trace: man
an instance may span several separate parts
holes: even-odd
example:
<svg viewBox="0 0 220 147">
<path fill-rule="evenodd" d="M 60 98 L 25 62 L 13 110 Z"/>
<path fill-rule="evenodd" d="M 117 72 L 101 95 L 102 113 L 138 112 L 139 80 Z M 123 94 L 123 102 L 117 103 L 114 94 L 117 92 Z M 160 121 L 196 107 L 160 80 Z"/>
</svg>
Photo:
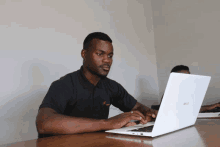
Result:
<svg viewBox="0 0 220 147">
<path fill-rule="evenodd" d="M 144 124 L 156 117 L 157 111 L 151 109 L 137 102 L 121 85 L 114 81 L 107 78 L 113 59 L 113 48 L 112 41 L 108 35 L 100 32 L 95 32 L 88 35 L 83 42 L 83 48 L 81 52 L 81 55 L 83 59 L 83 64 L 80 70 L 68 74 L 56 81 L 52 83 L 41 105 L 37 116 L 36 123 L 39 138 L 62 134 L 73 134 L 78 133 L 100 131 L 120 128 L 126 126 L 132 126 L 136 124 L 135 122 L 131 122 L 131 120 L 139 121 L 140 123 Z M 125 112 L 114 117 L 108 119 L 109 107 L 112 104 Z"/>
<path fill-rule="evenodd" d="M 174 67 L 171 71 L 171 73 L 174 72 L 181 73 L 190 74 L 190 71 L 188 66 L 182 65 L 178 65 Z M 202 106 L 200 110 L 200 112 L 202 112 L 214 109 L 218 107 L 220 107 L 220 104 L 218 103 L 215 104 Z M 163 97 L 162 95 L 161 102 Z"/>
</svg>

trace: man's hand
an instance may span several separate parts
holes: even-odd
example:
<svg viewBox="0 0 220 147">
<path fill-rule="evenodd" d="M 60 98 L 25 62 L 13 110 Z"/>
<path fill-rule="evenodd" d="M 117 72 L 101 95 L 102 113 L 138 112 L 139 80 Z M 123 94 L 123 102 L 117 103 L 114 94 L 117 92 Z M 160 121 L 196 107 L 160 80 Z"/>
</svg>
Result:
<svg viewBox="0 0 220 147">
<path fill-rule="evenodd" d="M 215 108 L 220 107 L 220 103 L 216 103 L 218 104 L 214 104 L 214 106 Z"/>
<path fill-rule="evenodd" d="M 220 103 L 217 103 L 215 104 L 202 106 L 200 110 L 200 112 L 206 111 L 214 109 L 218 107 L 220 107 Z"/>
<path fill-rule="evenodd" d="M 149 110 L 145 112 L 145 116 L 146 120 L 145 118 L 146 123 L 151 121 L 155 120 L 156 117 L 158 113 L 158 110 L 150 109 Z"/>
<path fill-rule="evenodd" d="M 153 109 L 147 108 L 149 107 L 142 105 L 144 104 L 140 104 L 138 101 L 132 110 L 135 110 L 133 111 L 137 110 L 142 113 L 145 117 L 144 124 L 146 124 L 148 122 L 152 121 L 156 118 L 158 111 Z"/>
<path fill-rule="evenodd" d="M 209 110 L 214 109 L 218 107 L 220 107 L 220 104 L 218 103 L 208 106 L 209 108 Z"/>
<path fill-rule="evenodd" d="M 122 128 L 120 127 L 124 127 L 133 126 L 137 124 L 135 122 L 131 122 L 129 121 L 134 120 L 141 121 L 139 122 L 143 124 L 145 123 L 144 119 L 145 121 L 145 116 L 141 113 L 138 111 L 129 111 L 131 112 L 126 112 L 113 117 L 106 120 L 106 130 L 117 129 Z"/>
</svg>

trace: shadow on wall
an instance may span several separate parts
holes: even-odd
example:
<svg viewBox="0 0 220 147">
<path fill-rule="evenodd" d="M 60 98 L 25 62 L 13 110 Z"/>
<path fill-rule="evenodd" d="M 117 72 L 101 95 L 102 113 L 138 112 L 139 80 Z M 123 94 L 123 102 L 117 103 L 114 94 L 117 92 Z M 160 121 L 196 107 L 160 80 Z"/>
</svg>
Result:
<svg viewBox="0 0 220 147">
<path fill-rule="evenodd" d="M 150 76 L 139 76 L 136 81 L 136 89 L 135 93 L 137 93 L 136 99 L 141 103 L 149 107 L 152 105 L 160 104 L 159 103 L 159 99 L 158 90 L 159 92 L 158 88 L 157 84 L 156 84 L 154 79 Z"/>
<path fill-rule="evenodd" d="M 11 143 L 14 142 L 28 140 L 37 138 L 37 132 L 35 124 L 36 117 L 38 110 L 39 106 L 43 99 L 46 94 L 49 87 L 52 82 L 60 78 L 58 73 L 60 70 L 64 71 L 68 70 L 66 68 L 60 65 L 48 64 L 48 62 L 42 61 L 37 59 L 30 61 L 26 62 L 22 65 L 21 74 L 21 82 L 29 81 L 25 88 L 27 92 L 22 93 L 17 96 L 10 99 L 7 103 L 0 107 L 0 108 L 4 113 L 2 117 L 1 121 L 3 121 L 1 128 L 0 139 L 1 144 Z M 50 74 L 50 68 L 51 68 L 57 70 L 57 74 Z"/>
<path fill-rule="evenodd" d="M 211 87 L 209 86 L 204 99 L 202 105 L 210 105 L 215 103 L 219 103 L 220 102 L 219 93 L 218 95 L 219 91 L 219 88 L 213 87 Z"/>
</svg>

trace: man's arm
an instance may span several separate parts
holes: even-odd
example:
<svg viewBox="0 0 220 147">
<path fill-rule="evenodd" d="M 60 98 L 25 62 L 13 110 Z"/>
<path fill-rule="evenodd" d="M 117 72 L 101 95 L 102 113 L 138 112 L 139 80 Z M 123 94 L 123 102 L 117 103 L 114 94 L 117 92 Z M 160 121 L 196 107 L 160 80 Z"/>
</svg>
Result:
<svg viewBox="0 0 220 147">
<path fill-rule="evenodd" d="M 95 131 L 104 130 L 105 128 L 105 122 L 104 120 L 100 120 L 85 118 L 80 118 L 67 116 L 60 114 L 59 114 L 54 110 L 50 108 L 41 108 L 38 113 L 36 121 L 37 129 L 40 134 L 70 134 L 86 132 L 91 132 Z"/>
<path fill-rule="evenodd" d="M 215 104 L 202 106 L 200 110 L 200 112 L 205 111 L 211 110 L 217 108 L 215 107 L 220 107 L 220 103 L 217 103 Z"/>
<path fill-rule="evenodd" d="M 159 111 L 151 109 L 144 105 L 138 102 L 137 102 L 133 109 L 132 110 L 136 111 L 134 110 L 141 112 L 145 117 L 145 122 L 143 123 L 146 123 L 153 120 L 155 117 L 156 119 L 157 113 Z"/>
<path fill-rule="evenodd" d="M 127 112 L 105 120 L 105 119 L 100 120 L 96 119 L 84 118 L 67 116 L 59 114 L 54 110 L 50 108 L 41 108 L 38 113 L 36 121 L 37 129 L 38 133 L 43 134 L 52 134 L 56 135 L 61 134 L 73 134 L 87 132 L 93 132 L 103 130 L 117 129 L 122 127 L 125 126 L 135 125 L 129 122 L 132 120 L 144 121 L 143 116 L 140 112 L 136 111 L 132 112 L 134 113 Z"/>
</svg>

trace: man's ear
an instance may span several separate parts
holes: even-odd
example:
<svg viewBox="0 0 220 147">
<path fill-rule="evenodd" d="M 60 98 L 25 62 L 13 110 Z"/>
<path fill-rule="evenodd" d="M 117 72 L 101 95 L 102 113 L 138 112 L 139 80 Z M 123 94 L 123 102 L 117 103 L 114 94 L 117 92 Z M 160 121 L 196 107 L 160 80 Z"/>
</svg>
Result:
<svg viewBox="0 0 220 147">
<path fill-rule="evenodd" d="M 87 53 L 85 49 L 82 49 L 81 54 L 81 55 L 83 59 L 84 61 L 86 57 L 86 53 Z"/>
</svg>

